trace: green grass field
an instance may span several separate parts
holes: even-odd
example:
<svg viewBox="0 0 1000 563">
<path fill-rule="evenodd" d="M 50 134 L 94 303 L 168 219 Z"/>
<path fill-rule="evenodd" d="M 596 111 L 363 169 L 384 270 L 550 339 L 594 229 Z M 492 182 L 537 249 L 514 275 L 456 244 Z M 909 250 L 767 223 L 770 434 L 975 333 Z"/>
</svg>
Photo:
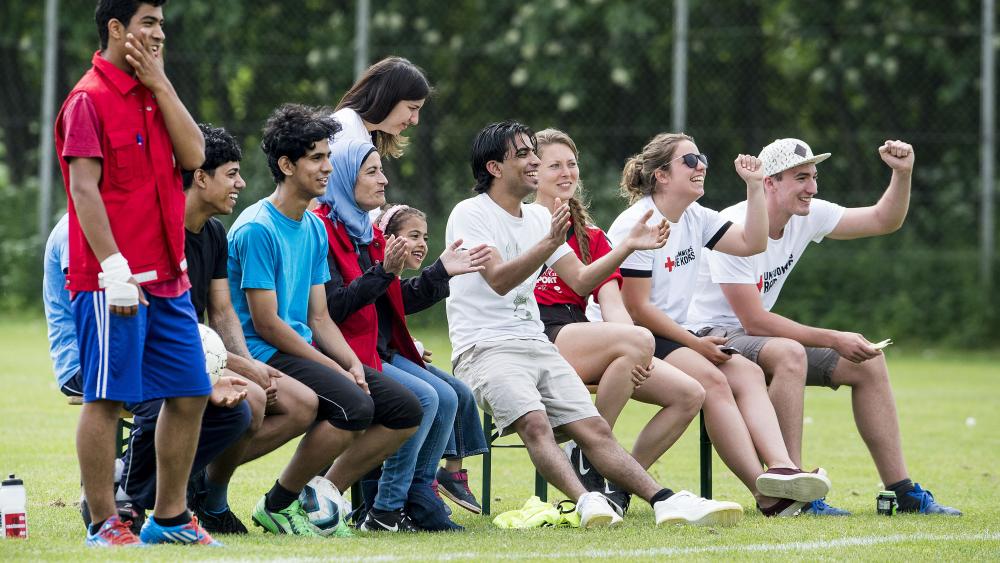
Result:
<svg viewBox="0 0 1000 563">
<path fill-rule="evenodd" d="M 654 527 L 650 507 L 638 500 L 622 526 L 612 530 L 551 529 L 524 531 L 500 531 L 490 521 L 455 508 L 455 519 L 468 529 L 463 534 L 427 534 L 310 540 L 265 536 L 255 527 L 247 538 L 224 537 L 225 549 L 158 547 L 124 553 L 85 549 L 77 505 L 79 491 L 74 442 L 77 407 L 70 407 L 55 386 L 48 358 L 44 322 L 40 319 L 0 321 L 0 473 L 15 472 L 24 479 L 28 494 L 29 540 L 0 541 L 0 560 L 108 560 L 248 559 L 393 561 L 406 560 L 580 559 L 598 557 L 649 560 L 678 556 L 688 559 L 733 559 L 1000 560 L 1000 431 L 999 353 L 966 354 L 888 349 L 910 473 L 943 502 L 961 508 L 966 516 L 955 519 L 912 516 L 877 517 L 874 497 L 880 489 L 879 479 L 852 422 L 849 390 L 808 389 L 806 398 L 805 465 L 823 465 L 834 482 L 830 502 L 855 513 L 848 519 L 799 518 L 768 521 L 753 512 L 751 496 L 716 458 L 715 465 L 715 497 L 739 501 L 747 509 L 743 521 L 735 528 Z M 524 451 L 499 449 L 494 458 L 494 513 L 518 507 L 533 491 L 533 473 Z M 253 503 L 268 488 L 291 452 L 287 447 L 239 470 L 230 489 L 230 503 L 247 524 Z M 693 424 L 678 444 L 652 468 L 655 477 L 672 488 L 698 491 L 697 428 Z M 627 445 L 651 411 L 639 405 L 629 406 L 615 431 Z M 419 335 L 442 364 L 449 352 L 445 333 Z M 468 462 L 474 491 L 481 485 L 479 458 Z M 562 497 L 550 488 L 550 501 Z"/>
</svg>

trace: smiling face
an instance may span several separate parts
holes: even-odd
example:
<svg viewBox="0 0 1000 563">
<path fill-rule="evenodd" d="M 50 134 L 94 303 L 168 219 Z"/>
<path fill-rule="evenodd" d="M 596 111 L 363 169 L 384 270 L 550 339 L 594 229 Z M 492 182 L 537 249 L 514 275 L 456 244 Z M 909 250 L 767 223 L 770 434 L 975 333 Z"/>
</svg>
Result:
<svg viewBox="0 0 1000 563">
<path fill-rule="evenodd" d="M 558 198 L 565 202 L 576 194 L 579 183 L 579 169 L 577 159 L 570 147 L 562 143 L 552 143 L 540 148 L 540 163 L 538 179 L 538 195 L 547 199 Z"/>
<path fill-rule="evenodd" d="M 426 100 L 420 100 L 402 100 L 396 104 L 383 121 L 375 125 L 375 129 L 393 135 L 399 135 L 407 128 L 411 126 L 416 126 L 419 122 L 419 112 Z"/>
<path fill-rule="evenodd" d="M 365 160 L 358 173 L 354 189 L 355 200 L 359 208 L 365 211 L 370 211 L 378 208 L 385 204 L 385 190 L 388 182 L 383 172 L 379 152 L 372 151 Z"/>
<path fill-rule="evenodd" d="M 286 155 L 279 159 L 279 165 L 285 174 L 285 183 L 295 188 L 308 198 L 315 198 L 325 194 L 329 176 L 333 169 L 330 160 L 331 153 L 328 140 L 324 139 L 315 142 L 312 148 L 304 155 L 293 163 Z"/>
<path fill-rule="evenodd" d="M 202 199 L 218 214 L 228 215 L 233 213 L 240 193 L 246 185 L 240 174 L 240 162 L 231 161 L 220 165 L 215 169 L 213 175 L 201 170 L 196 172 L 196 179 Z"/>
<path fill-rule="evenodd" d="M 128 22 L 122 22 L 113 18 L 109 23 L 109 46 L 112 40 L 123 53 L 127 35 L 131 34 L 145 42 L 156 57 L 165 42 L 165 34 L 163 29 L 164 19 L 162 7 L 157 7 L 144 3 L 140 3 L 136 12 Z"/>
<path fill-rule="evenodd" d="M 777 180 L 775 176 L 765 178 L 765 184 L 766 192 L 778 209 L 790 215 L 804 216 L 809 214 L 812 199 L 818 192 L 818 186 L 817 182 L 818 174 L 815 163 L 801 165 L 784 171 L 780 173 L 781 179 Z"/>
<path fill-rule="evenodd" d="M 657 182 L 657 190 L 664 189 L 677 196 L 688 196 L 693 201 L 701 197 L 704 193 L 704 182 L 707 172 L 707 166 L 698 159 L 694 169 L 687 166 L 681 156 L 688 154 L 699 154 L 700 152 L 697 147 L 692 141 L 684 139 L 678 143 L 674 151 L 668 170 L 662 167 L 656 170 L 655 175 Z"/>
<path fill-rule="evenodd" d="M 420 268 L 426 256 L 428 247 L 427 223 L 423 218 L 417 215 L 410 215 L 402 220 L 393 234 L 397 237 L 404 239 L 406 242 L 406 249 L 408 253 L 405 263 L 405 269 L 416 270 Z"/>
<path fill-rule="evenodd" d="M 512 193 L 522 198 L 534 193 L 539 188 L 538 172 L 541 161 L 536 154 L 530 138 L 522 133 L 515 136 L 509 147 L 502 162 L 491 161 L 495 166 L 493 174 L 497 177 L 494 184 L 501 183 Z"/>
</svg>

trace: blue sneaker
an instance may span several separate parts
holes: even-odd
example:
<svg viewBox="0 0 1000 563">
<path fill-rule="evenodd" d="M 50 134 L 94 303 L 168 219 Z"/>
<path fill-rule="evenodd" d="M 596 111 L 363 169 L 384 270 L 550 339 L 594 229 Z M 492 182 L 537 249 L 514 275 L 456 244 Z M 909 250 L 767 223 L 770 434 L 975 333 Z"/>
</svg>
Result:
<svg viewBox="0 0 1000 563">
<path fill-rule="evenodd" d="M 850 516 L 851 512 L 837 508 L 826 503 L 825 498 L 817 499 L 809 503 L 802 509 L 801 514 L 817 516 Z"/>
<path fill-rule="evenodd" d="M 196 516 L 192 516 L 191 521 L 183 525 L 169 527 L 158 524 L 153 517 L 148 518 L 142 528 L 139 539 L 145 544 L 159 544 L 163 543 L 182 544 L 197 544 L 218 547 L 222 548 L 223 544 L 215 540 L 199 524 Z"/>
<path fill-rule="evenodd" d="M 904 494 L 906 498 L 900 505 L 899 512 L 904 513 L 915 513 L 954 516 L 962 516 L 962 512 L 957 509 L 939 504 L 935 500 L 931 492 L 926 490 L 922 489 L 919 483 L 914 483 L 914 489 Z"/>
</svg>

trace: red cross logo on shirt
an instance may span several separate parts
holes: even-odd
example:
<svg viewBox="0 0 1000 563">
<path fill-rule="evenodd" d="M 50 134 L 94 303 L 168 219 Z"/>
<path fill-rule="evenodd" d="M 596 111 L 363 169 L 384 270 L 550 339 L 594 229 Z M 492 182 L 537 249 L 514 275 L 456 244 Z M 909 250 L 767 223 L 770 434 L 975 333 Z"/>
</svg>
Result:
<svg viewBox="0 0 1000 563">
<path fill-rule="evenodd" d="M 664 267 L 668 269 L 668 272 L 672 272 L 672 270 L 676 263 L 672 260 L 672 258 L 668 256 L 668 257 L 664 265 Z"/>
<path fill-rule="evenodd" d="M 759 292 L 763 291 L 762 290 L 763 284 L 763 277 L 762 274 L 759 278 L 759 280 L 756 285 Z"/>
</svg>

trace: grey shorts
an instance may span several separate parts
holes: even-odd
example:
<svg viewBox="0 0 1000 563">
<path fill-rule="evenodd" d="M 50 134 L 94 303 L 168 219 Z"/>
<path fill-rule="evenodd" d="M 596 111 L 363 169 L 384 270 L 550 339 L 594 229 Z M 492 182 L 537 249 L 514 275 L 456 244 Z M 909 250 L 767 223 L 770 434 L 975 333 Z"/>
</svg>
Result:
<svg viewBox="0 0 1000 563">
<path fill-rule="evenodd" d="M 510 426 L 519 418 L 532 411 L 544 411 L 553 429 L 569 423 L 599 415 L 583 382 L 549 341 L 519 339 L 483 342 L 461 353 L 453 362 L 453 374 L 470 387 L 479 406 L 493 416 L 495 425 L 502 435 L 512 432 Z M 557 429 L 557 441 L 561 438 Z"/>
<path fill-rule="evenodd" d="M 835 390 L 840 386 L 832 383 L 832 375 L 841 356 L 834 350 L 830 348 L 820 348 L 804 346 L 806 352 L 808 368 L 806 378 L 806 385 L 828 387 Z M 736 349 L 749 360 L 757 363 L 759 354 L 764 347 L 773 337 L 747 335 L 744 329 L 740 327 L 706 327 L 697 332 L 697 336 L 721 336 L 727 338 L 726 344 Z"/>
</svg>

